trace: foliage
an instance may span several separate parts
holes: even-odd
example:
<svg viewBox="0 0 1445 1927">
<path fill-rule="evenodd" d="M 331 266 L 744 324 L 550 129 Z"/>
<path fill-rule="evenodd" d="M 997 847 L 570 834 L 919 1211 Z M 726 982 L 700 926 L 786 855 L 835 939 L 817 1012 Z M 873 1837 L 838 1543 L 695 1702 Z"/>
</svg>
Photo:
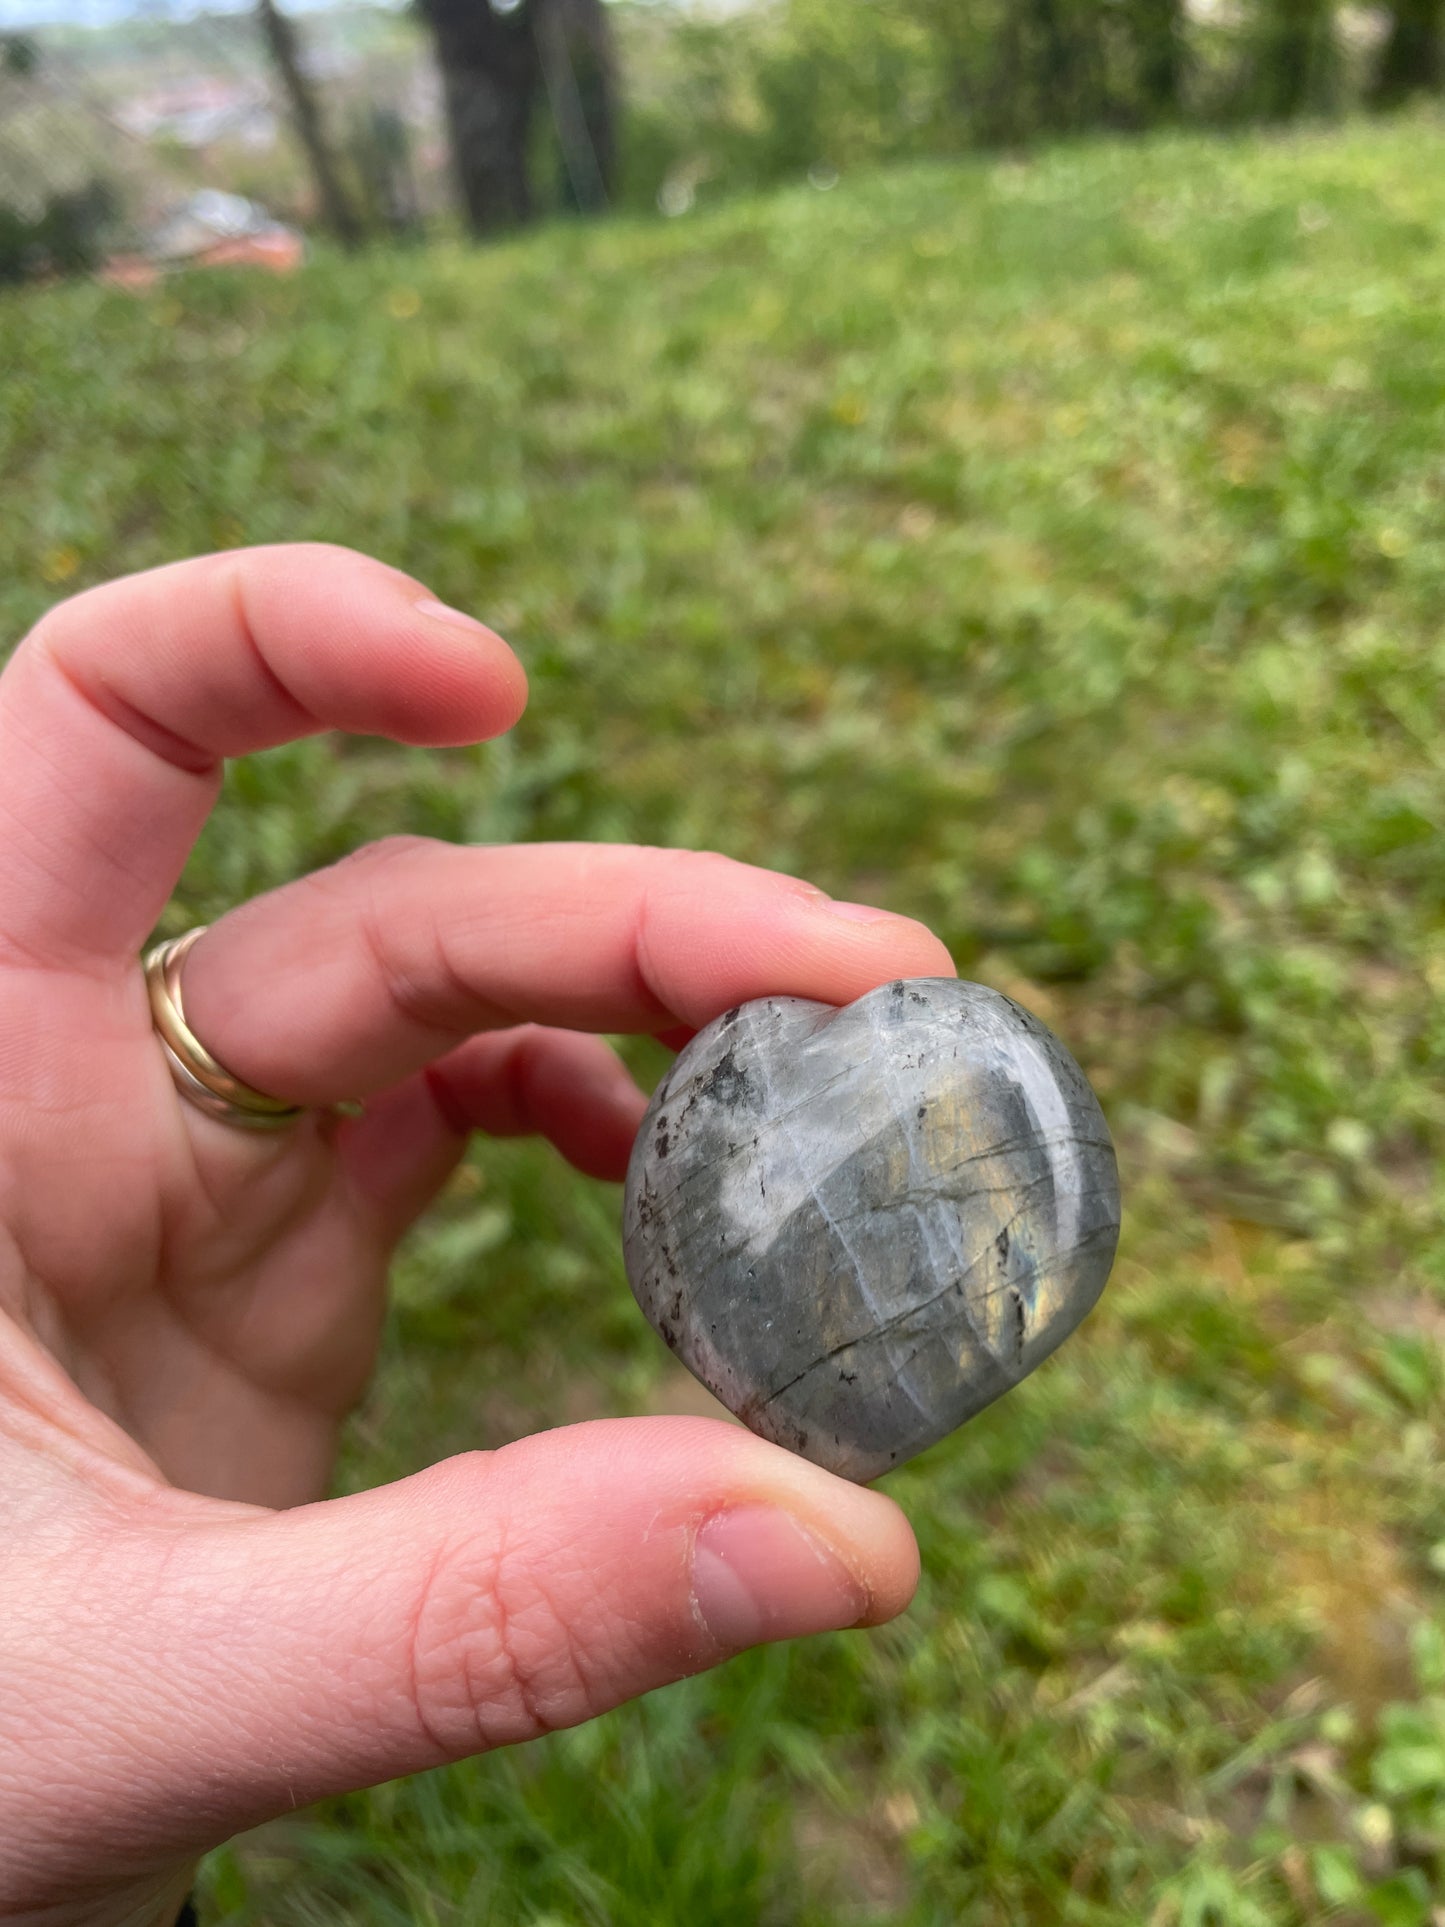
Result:
<svg viewBox="0 0 1445 1927">
<path fill-rule="evenodd" d="M 39 62 L 38 48 L 31 36 L 14 32 L 0 33 L 0 74 L 9 74 L 26 78 L 35 71 Z"/>
<path fill-rule="evenodd" d="M 1311 109 L 1333 104 L 1338 86 L 1339 68 L 1336 10 L 1333 0 L 1268 0 L 1251 24 L 1247 37 L 1249 57 L 1241 105 L 1254 116 L 1266 120 L 1290 120 Z"/>
<path fill-rule="evenodd" d="M 0 286 L 35 278 L 85 272 L 96 267 L 103 256 L 105 238 L 116 217 L 116 201 L 111 188 L 97 180 L 81 190 L 48 194 L 34 213 L 0 203 Z"/>
<path fill-rule="evenodd" d="M 1397 0 L 1392 9 L 1388 35 L 1373 79 L 1377 102 L 1387 106 L 1418 92 L 1437 91 L 1445 80 L 1445 0 Z"/>
<path fill-rule="evenodd" d="M 533 680 L 532 714 L 506 743 L 434 757 L 368 742 L 309 744 L 240 764 L 176 900 L 175 928 L 391 829 L 462 839 L 615 838 L 714 846 L 933 921 L 967 973 L 1013 991 L 1063 1032 L 1102 1093 L 1120 1147 L 1129 1221 L 1115 1282 L 1082 1332 L 1028 1384 L 888 1484 L 918 1526 L 926 1578 L 896 1628 L 751 1656 L 573 1734 L 299 1816 L 211 1859 L 208 1922 L 522 1923 L 1153 1927 L 1424 1926 L 1445 1885 L 1445 1211 L 1445 755 L 1441 746 L 1445 348 L 1445 132 L 1420 117 L 1339 136 L 1073 144 L 1028 161 L 911 168 L 738 204 L 690 225 L 557 229 L 524 244 L 321 260 L 292 282 L 200 275 L 138 299 L 85 284 L 0 298 L 0 631 L 12 638 L 60 591 L 217 544 L 323 536 L 383 554 L 516 639 Z M 390 1478 L 442 1453 L 599 1412 L 684 1409 L 691 1394 L 633 1308 L 619 1267 L 618 1200 L 531 1146 L 481 1146 L 403 1259 L 381 1378 L 351 1432 L 343 1483 Z"/>
<path fill-rule="evenodd" d="M 680 211 L 694 200 L 818 171 L 834 172 L 881 160 L 954 155 L 981 147 L 1018 146 L 1089 130 L 1140 130 L 1185 120 L 1210 125 L 1328 115 L 1368 97 L 1387 105 L 1416 90 L 1438 89 L 1445 74 L 1445 10 L 1438 0 L 1409 0 L 1350 19 L 1332 0 L 1239 0 L 1237 5 L 1188 8 L 1182 0 L 884 0 L 841 6 L 830 0 L 776 0 L 725 14 L 659 8 L 649 0 L 625 0 L 616 8 L 631 98 L 624 186 L 630 203 Z"/>
</svg>

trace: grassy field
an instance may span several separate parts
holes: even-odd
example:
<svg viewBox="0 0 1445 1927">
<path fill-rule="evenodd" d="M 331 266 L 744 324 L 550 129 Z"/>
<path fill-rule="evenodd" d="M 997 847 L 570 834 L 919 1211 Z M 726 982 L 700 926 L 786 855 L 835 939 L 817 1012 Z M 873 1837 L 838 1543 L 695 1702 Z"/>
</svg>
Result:
<svg viewBox="0 0 1445 1927">
<path fill-rule="evenodd" d="M 1113 1286 L 1081 1335 L 1022 1389 L 887 1484 L 918 1526 L 926 1575 L 914 1610 L 892 1629 L 755 1654 L 579 1732 L 297 1817 L 214 1856 L 203 1883 L 206 1922 L 649 1927 L 1008 1927 L 1051 1922 L 1240 1927 L 1445 1921 L 1445 639 L 1445 128 L 1418 120 L 1323 138 L 1078 147 L 1025 163 L 905 172 L 738 206 L 699 222 L 555 231 L 513 247 L 321 261 L 296 280 L 181 279 L 142 299 L 82 286 L 0 300 L 0 634 L 12 641 L 57 593 L 191 551 L 302 536 L 342 540 L 404 565 L 514 639 L 533 678 L 532 712 L 510 742 L 438 757 L 368 743 L 308 745 L 239 766 L 173 912 L 176 928 L 390 829 L 482 840 L 572 836 L 712 846 L 929 919 L 970 975 L 1021 997 L 1068 1039 L 1106 1102 L 1127 1188 L 1127 1232 Z M 346 1486 L 392 1477 L 444 1453 L 587 1415 L 690 1408 L 692 1393 L 632 1305 L 619 1263 L 619 1198 L 534 1148 L 481 1146 L 403 1261 L 382 1371 L 347 1445 Z"/>
</svg>

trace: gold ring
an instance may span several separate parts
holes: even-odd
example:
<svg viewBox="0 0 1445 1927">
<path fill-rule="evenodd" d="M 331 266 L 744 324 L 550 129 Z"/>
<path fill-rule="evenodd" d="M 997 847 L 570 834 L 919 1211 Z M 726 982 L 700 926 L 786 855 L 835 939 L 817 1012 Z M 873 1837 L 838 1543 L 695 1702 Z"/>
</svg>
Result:
<svg viewBox="0 0 1445 1927">
<path fill-rule="evenodd" d="M 308 1108 L 261 1093 L 225 1069 L 190 1029 L 185 1017 L 180 978 L 185 957 L 208 926 L 202 925 L 154 947 L 145 957 L 144 968 L 153 1023 L 176 1086 L 187 1100 L 216 1120 L 251 1131 L 275 1131 L 287 1128 L 301 1117 Z"/>
</svg>

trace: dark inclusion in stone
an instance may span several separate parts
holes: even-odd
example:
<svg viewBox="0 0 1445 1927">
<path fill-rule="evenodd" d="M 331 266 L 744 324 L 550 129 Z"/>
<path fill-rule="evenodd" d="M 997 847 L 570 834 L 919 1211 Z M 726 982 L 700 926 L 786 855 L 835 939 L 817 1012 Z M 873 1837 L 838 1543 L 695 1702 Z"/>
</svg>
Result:
<svg viewBox="0 0 1445 1927">
<path fill-rule="evenodd" d="M 998 992 L 950 978 L 886 985 L 842 1009 L 792 997 L 760 1000 L 726 1013 L 687 1046 L 653 1097 L 630 1161 L 625 1212 L 625 1255 L 631 1285 L 644 1313 L 689 1369 L 755 1432 L 849 1478 L 867 1482 L 947 1435 L 1029 1374 L 1080 1322 L 1100 1295 L 1116 1252 L 1120 1212 L 1115 1154 L 1098 1103 L 1071 1055 L 1035 1017 Z"/>
</svg>

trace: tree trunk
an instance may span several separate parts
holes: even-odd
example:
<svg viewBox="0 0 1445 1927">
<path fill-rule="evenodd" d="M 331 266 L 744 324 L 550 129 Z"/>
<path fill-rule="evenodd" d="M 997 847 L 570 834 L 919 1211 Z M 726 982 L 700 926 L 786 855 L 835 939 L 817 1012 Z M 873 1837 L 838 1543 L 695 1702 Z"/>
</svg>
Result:
<svg viewBox="0 0 1445 1927">
<path fill-rule="evenodd" d="M 601 0 L 525 0 L 499 12 L 494 0 L 419 0 L 433 35 L 442 77 L 454 172 L 469 226 L 479 236 L 532 220 L 539 202 L 531 177 L 533 120 L 540 101 L 545 100 L 555 128 L 562 161 L 563 203 L 592 213 L 606 206 L 613 182 L 615 146 L 615 82 L 609 30 Z"/>
<path fill-rule="evenodd" d="M 1051 131 L 1071 130 L 1078 118 L 1078 98 L 1080 71 L 1077 48 L 1060 13 L 1058 0 L 1032 0 L 1031 15 L 1038 36 L 1036 69 L 1038 94 L 1042 124 Z"/>
<path fill-rule="evenodd" d="M 1153 119 L 1173 119 L 1182 108 L 1185 67 L 1185 33 L 1183 0 L 1134 0 L 1135 33 L 1139 51 L 1139 88 L 1146 116 Z"/>
<path fill-rule="evenodd" d="M 291 107 L 297 134 L 306 153 L 325 225 L 345 246 L 356 247 L 363 237 L 362 224 L 341 181 L 325 137 L 318 102 L 310 84 L 301 69 L 294 26 L 276 7 L 275 0 L 256 0 L 261 28 Z"/>
<path fill-rule="evenodd" d="M 536 9 L 536 31 L 542 75 L 555 126 L 562 165 L 562 200 L 583 214 L 604 211 L 615 186 L 615 122 L 616 78 L 609 30 L 601 0 L 541 0 Z"/>
<path fill-rule="evenodd" d="M 990 66 L 978 111 L 977 128 L 982 143 L 987 146 L 1004 146 L 1025 140 L 1035 131 L 1030 110 L 1025 104 L 1024 51 L 1022 30 L 1018 12 L 1011 5 L 1006 7 L 999 21 L 991 50 Z"/>
<path fill-rule="evenodd" d="M 530 47 L 525 57 L 502 70 L 448 65 L 444 75 L 444 98 L 455 178 L 470 229 L 480 235 L 530 222 L 535 211 L 529 164 L 529 137 L 539 74 Z"/>
<path fill-rule="evenodd" d="M 355 125 L 351 145 L 355 165 L 363 185 L 367 223 L 373 231 L 385 231 L 398 238 L 414 238 L 422 232 L 423 218 L 412 162 L 411 137 L 406 121 L 395 108 L 372 103 Z"/>
<path fill-rule="evenodd" d="M 1256 44 L 1256 81 L 1258 110 L 1265 119 L 1287 121 L 1327 102 L 1332 90 L 1337 51 L 1334 38 L 1334 9 L 1329 0 L 1267 0 Z"/>
<path fill-rule="evenodd" d="M 1107 123 L 1114 108 L 1109 81 L 1106 41 L 1108 24 L 1097 5 L 1080 4 L 1080 0 L 1029 0 L 1028 6 L 1019 8 L 1028 37 L 1029 79 L 1035 131 L 1070 133 Z"/>
<path fill-rule="evenodd" d="M 1445 0 L 1397 0 L 1391 9 L 1391 25 L 1372 88 L 1372 96 L 1379 105 L 1394 105 L 1417 91 L 1439 91 L 1445 84 Z"/>
</svg>

